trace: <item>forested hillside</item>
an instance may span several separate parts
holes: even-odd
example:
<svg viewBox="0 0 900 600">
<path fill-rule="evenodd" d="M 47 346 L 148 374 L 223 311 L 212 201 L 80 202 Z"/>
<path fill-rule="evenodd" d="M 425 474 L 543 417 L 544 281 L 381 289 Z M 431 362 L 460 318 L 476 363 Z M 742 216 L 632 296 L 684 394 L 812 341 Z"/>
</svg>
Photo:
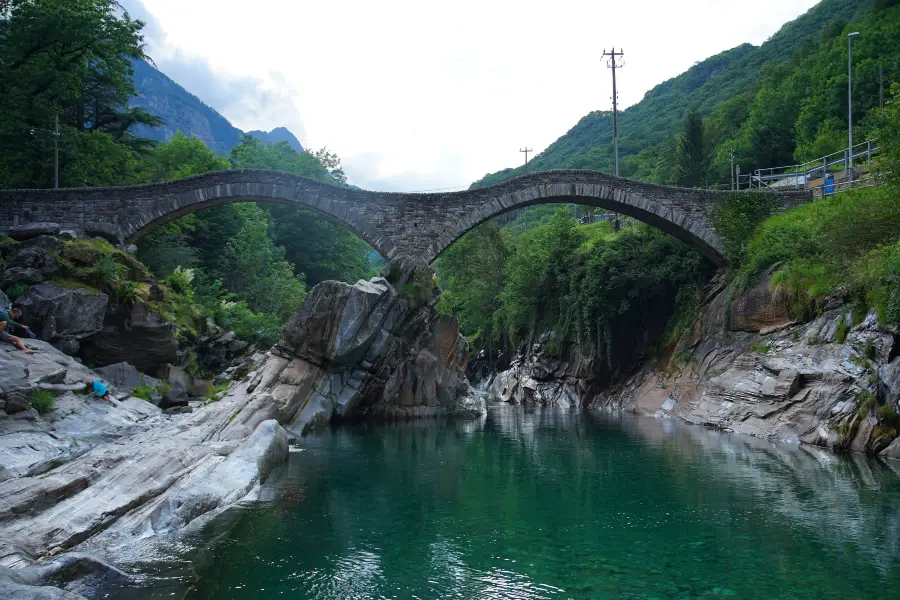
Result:
<svg viewBox="0 0 900 600">
<path fill-rule="evenodd" d="M 879 64 L 883 69 L 885 94 L 900 75 L 900 11 L 897 0 L 823 0 L 804 15 L 791 22 L 759 47 L 746 44 L 702 61 L 684 73 L 651 89 L 640 102 L 620 113 L 620 171 L 623 176 L 661 183 L 682 183 L 676 167 L 679 140 L 687 116 L 694 111 L 703 118 L 706 165 L 703 179 L 705 183 L 728 182 L 732 148 L 743 170 L 780 165 L 839 149 L 846 138 L 847 116 L 847 33 L 852 30 L 862 33 L 854 42 L 854 105 L 857 139 L 864 139 L 869 125 L 863 117 L 879 103 Z M 585 116 L 573 128 L 530 162 L 529 169 L 584 168 L 613 172 L 612 111 L 597 111 Z M 473 186 L 489 185 L 521 174 L 521 167 L 487 175 Z M 835 135 L 843 128 L 843 137 Z"/>
</svg>

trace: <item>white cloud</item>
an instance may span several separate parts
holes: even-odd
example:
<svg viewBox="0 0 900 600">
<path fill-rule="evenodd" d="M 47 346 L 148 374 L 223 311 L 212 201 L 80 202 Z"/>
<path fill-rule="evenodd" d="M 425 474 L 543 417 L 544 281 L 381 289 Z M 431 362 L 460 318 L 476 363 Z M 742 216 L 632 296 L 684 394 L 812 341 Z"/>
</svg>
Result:
<svg viewBox="0 0 900 600">
<path fill-rule="evenodd" d="M 686 70 L 695 62 L 744 42 L 761 43 L 784 23 L 812 7 L 817 0 L 758 0 L 752 7 L 738 0 L 636 0 L 618 3 L 559 0 L 551 4 L 529 0 L 458 0 L 449 4 L 411 0 L 329 0 L 257 0 L 250 4 L 233 0 L 130 0 L 125 3 L 131 13 L 147 21 L 151 54 L 161 69 L 245 130 L 287 125 L 312 148 L 327 145 L 343 158 L 351 183 L 376 189 L 429 189 L 467 185 L 486 173 L 519 164 L 522 144 L 541 151 L 592 110 L 610 108 L 611 81 L 601 54 L 604 47 L 624 47 L 626 67 L 619 73 L 619 94 L 622 107 L 635 103 L 653 86 Z"/>
</svg>

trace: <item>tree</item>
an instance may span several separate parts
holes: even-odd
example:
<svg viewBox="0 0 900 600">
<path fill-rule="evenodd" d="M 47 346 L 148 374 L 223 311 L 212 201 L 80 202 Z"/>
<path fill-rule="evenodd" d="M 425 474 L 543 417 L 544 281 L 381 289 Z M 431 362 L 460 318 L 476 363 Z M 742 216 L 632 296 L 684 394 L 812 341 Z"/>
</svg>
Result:
<svg viewBox="0 0 900 600">
<path fill-rule="evenodd" d="M 677 167 L 676 178 L 679 185 L 686 187 L 698 187 L 703 185 L 709 168 L 709 154 L 705 137 L 702 118 L 696 111 L 692 111 L 687 114 L 684 123 L 684 131 L 678 142 L 676 160 Z"/>
<path fill-rule="evenodd" d="M 135 159 L 134 151 L 146 149 L 148 141 L 134 137 L 129 131 L 134 124 L 158 125 L 161 121 L 140 109 L 127 107 L 128 100 L 134 93 L 131 60 L 144 57 L 141 29 L 144 23 L 131 20 L 127 13 L 118 16 L 119 4 L 113 0 L 8 0 L 0 14 L 0 131 L 0 185 L 12 187 L 46 187 L 53 183 L 53 149 L 55 120 L 60 122 L 60 173 L 62 185 L 98 185 L 130 182 Z"/>
<path fill-rule="evenodd" d="M 877 138 L 881 150 L 877 162 L 877 166 L 884 181 L 900 190 L 900 84 L 895 83 L 891 89 L 893 99 L 885 104 L 884 108 L 875 110 L 872 117 L 873 135 Z"/>
<path fill-rule="evenodd" d="M 216 155 L 199 139 L 186 136 L 180 131 L 168 142 L 160 145 L 144 157 L 139 166 L 140 177 L 143 182 L 156 182 L 167 181 L 230 168 L 229 162 L 224 158 Z"/>
</svg>

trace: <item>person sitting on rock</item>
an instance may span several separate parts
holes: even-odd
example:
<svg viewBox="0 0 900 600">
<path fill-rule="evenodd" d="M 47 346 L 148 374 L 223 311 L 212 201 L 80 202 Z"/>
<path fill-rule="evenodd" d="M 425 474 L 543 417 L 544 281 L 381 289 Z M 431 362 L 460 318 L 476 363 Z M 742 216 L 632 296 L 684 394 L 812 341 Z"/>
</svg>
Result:
<svg viewBox="0 0 900 600">
<path fill-rule="evenodd" d="M 109 388 L 100 380 L 94 380 L 92 383 L 92 396 L 104 400 L 116 408 L 117 404 L 111 400 Z"/>
<path fill-rule="evenodd" d="M 7 310 L 0 309 L 0 342 L 5 342 L 13 344 L 20 350 L 30 355 L 35 353 L 35 351 L 28 349 L 24 344 L 20 338 L 10 333 L 11 328 L 22 329 L 28 336 L 32 338 L 36 337 L 30 329 L 30 328 L 14 320 L 21 317 L 22 311 L 17 308 Z"/>
</svg>

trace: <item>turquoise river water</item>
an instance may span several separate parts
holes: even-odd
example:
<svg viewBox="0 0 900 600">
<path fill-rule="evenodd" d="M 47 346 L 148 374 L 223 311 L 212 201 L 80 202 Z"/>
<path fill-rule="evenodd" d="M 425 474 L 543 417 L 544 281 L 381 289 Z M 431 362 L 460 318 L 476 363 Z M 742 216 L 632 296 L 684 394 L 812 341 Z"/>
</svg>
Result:
<svg viewBox="0 0 900 600">
<path fill-rule="evenodd" d="M 168 570 L 156 568 L 144 591 L 130 590 L 125 597 L 203 600 L 393 598 L 413 599 L 666 598 L 773 598 L 798 600 L 900 598 L 900 463 L 890 464 L 859 456 L 839 457 L 817 449 L 788 446 L 656 419 L 503 406 L 492 408 L 486 420 L 475 423 L 414 423 L 391 426 L 342 427 L 303 438 L 300 449 L 267 483 L 261 503 L 231 513 L 182 561 Z"/>
</svg>

